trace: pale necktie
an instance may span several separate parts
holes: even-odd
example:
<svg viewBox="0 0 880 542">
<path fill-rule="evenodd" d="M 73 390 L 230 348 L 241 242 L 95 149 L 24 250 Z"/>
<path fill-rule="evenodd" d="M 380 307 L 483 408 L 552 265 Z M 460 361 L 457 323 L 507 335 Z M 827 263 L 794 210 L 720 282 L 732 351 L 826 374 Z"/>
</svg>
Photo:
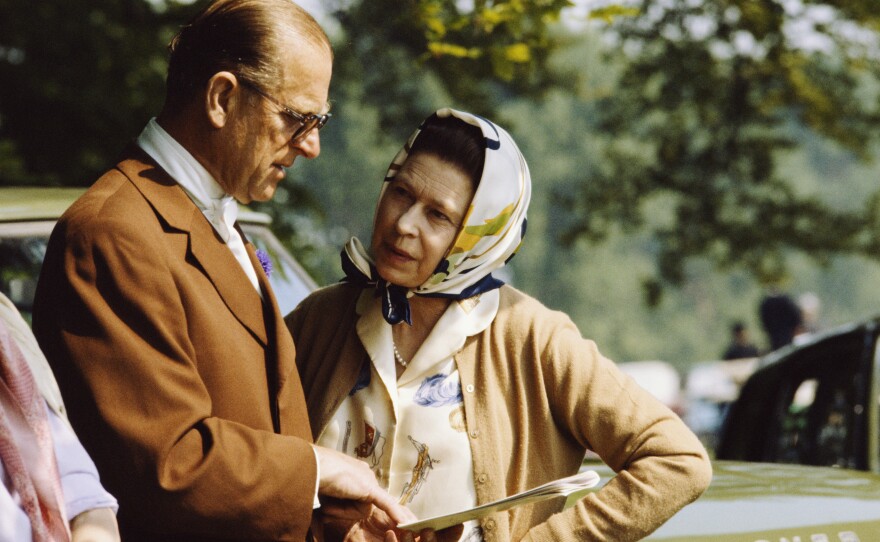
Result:
<svg viewBox="0 0 880 542">
<path fill-rule="evenodd" d="M 232 196 L 226 196 L 219 199 L 210 198 L 208 206 L 203 212 L 208 220 L 209 220 L 224 242 L 228 243 L 234 223 L 237 219 L 238 207 L 237 203 Z"/>
</svg>

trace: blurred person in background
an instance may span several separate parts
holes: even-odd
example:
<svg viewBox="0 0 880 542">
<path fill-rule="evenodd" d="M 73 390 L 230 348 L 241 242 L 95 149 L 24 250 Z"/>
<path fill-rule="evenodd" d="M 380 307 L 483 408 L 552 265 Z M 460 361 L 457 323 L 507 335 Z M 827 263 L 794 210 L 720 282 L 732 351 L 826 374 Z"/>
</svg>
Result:
<svg viewBox="0 0 880 542">
<path fill-rule="evenodd" d="M 422 519 L 490 502 L 577 472 L 588 449 L 619 473 L 602 488 L 563 512 L 559 500 L 520 507 L 464 524 L 461 540 L 533 541 L 584 540 L 634 541 L 643 538 L 704 491 L 712 475 L 704 446 L 676 415 L 600 354 L 594 342 L 584 339 L 570 319 L 498 280 L 492 273 L 505 265 L 521 247 L 532 186 L 526 161 L 507 131 L 480 116 L 442 108 L 420 126 L 393 160 L 378 198 L 369 251 L 355 237 L 342 253 L 345 281 L 309 295 L 286 319 L 298 346 L 297 357 L 316 441 L 366 462 L 388 490 Z M 369 535 L 369 524 L 333 524 L 336 537 Z"/>
<path fill-rule="evenodd" d="M 759 350 L 751 341 L 748 330 L 744 322 L 740 321 L 735 321 L 731 326 L 731 342 L 722 355 L 722 360 L 731 360 L 755 357 L 759 355 Z"/>
<path fill-rule="evenodd" d="M 116 499 L 103 488 L 94 464 L 69 425 L 56 381 L 29 327 L 10 300 L 0 292 L 0 481 L 0 540 L 20 542 L 116 542 L 120 540 L 115 513 L 118 507 Z"/>
<path fill-rule="evenodd" d="M 799 333 L 803 324 L 803 317 L 800 308 L 787 293 L 781 291 L 777 285 L 772 285 L 759 304 L 759 317 L 768 338 L 770 352 L 791 343 L 795 335 Z"/>
<path fill-rule="evenodd" d="M 821 300 L 814 292 L 806 292 L 797 297 L 797 303 L 801 311 L 803 320 L 801 329 L 802 333 L 814 333 L 820 330 L 822 326 L 820 315 L 821 309 Z"/>
</svg>

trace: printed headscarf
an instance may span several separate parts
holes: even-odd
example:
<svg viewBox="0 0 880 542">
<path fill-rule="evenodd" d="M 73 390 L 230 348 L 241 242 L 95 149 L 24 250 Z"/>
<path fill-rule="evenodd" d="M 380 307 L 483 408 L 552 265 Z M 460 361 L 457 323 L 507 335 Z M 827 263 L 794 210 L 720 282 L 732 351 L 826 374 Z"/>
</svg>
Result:
<svg viewBox="0 0 880 542">
<path fill-rule="evenodd" d="M 445 107 L 433 114 L 442 118 L 453 116 L 479 128 L 485 139 L 486 148 L 482 176 L 461 226 L 450 249 L 433 274 L 419 287 L 411 289 L 387 283 L 377 273 L 371 257 L 357 238 L 352 238 L 342 252 L 342 265 L 348 281 L 375 286 L 383 299 L 383 316 L 391 325 L 403 321 L 411 323 L 408 299 L 412 295 L 464 299 L 501 286 L 503 282 L 490 274 L 505 265 L 519 249 L 526 231 L 526 216 L 531 194 L 530 174 L 525 160 L 512 138 L 505 130 L 483 117 Z M 394 158 L 385 177 L 379 197 L 380 203 L 388 184 L 401 168 L 421 130 L 421 125 Z"/>
</svg>

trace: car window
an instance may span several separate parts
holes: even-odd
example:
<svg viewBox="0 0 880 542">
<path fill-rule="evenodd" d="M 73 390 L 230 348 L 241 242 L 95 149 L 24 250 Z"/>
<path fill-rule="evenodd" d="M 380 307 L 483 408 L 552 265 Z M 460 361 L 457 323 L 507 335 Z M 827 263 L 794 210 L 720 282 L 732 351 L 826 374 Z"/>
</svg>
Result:
<svg viewBox="0 0 880 542">
<path fill-rule="evenodd" d="M 864 424 L 863 410 L 859 390 L 863 385 L 861 371 L 865 352 L 863 334 L 849 334 L 818 344 L 797 353 L 783 364 L 776 388 L 778 392 L 771 418 L 774 422 L 768 435 L 765 461 L 856 468 L 864 459 L 859 457 L 859 450 L 856 442 L 860 432 L 860 424 Z"/>
<path fill-rule="evenodd" d="M 37 281 L 54 221 L 0 223 L 0 290 L 13 301 L 26 321 L 30 322 Z M 269 254 L 273 267 L 270 282 L 278 300 L 281 313 L 285 316 L 307 295 L 318 286 L 266 226 L 258 224 L 243 224 L 242 228 L 254 245 Z"/>
<path fill-rule="evenodd" d="M 23 317 L 30 323 L 36 284 L 50 234 L 54 221 L 38 221 L 32 222 L 0 223 L 0 290 L 11 299 L 21 312 Z"/>
<path fill-rule="evenodd" d="M 876 338 L 873 327 L 857 326 L 793 350 L 760 369 L 747 381 L 738 400 L 732 405 L 723 426 L 715 457 L 722 459 L 846 467 L 864 470 L 869 468 L 868 429 L 871 414 L 868 408 L 870 382 Z"/>
</svg>

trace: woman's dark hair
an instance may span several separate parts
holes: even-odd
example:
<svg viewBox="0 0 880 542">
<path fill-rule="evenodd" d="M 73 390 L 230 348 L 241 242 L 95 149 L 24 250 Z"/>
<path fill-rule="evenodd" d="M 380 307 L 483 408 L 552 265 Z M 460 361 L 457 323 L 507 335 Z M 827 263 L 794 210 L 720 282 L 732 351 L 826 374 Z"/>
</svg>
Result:
<svg viewBox="0 0 880 542">
<path fill-rule="evenodd" d="M 281 80 L 280 48 L 291 39 L 330 49 L 329 40 L 314 18 L 291 0 L 217 0 L 209 5 L 178 32 L 169 45 L 170 56 L 166 86 L 166 107 L 174 110 L 184 106 L 200 92 L 212 76 L 221 71 L 232 72 L 267 92 L 275 90 Z"/>
<path fill-rule="evenodd" d="M 421 130 L 408 154 L 410 156 L 421 153 L 432 154 L 443 160 L 458 166 L 471 180 L 475 191 L 479 184 L 482 174 L 485 157 L 486 144 L 480 128 L 455 117 L 440 117 L 433 115 L 423 123 Z"/>
</svg>

